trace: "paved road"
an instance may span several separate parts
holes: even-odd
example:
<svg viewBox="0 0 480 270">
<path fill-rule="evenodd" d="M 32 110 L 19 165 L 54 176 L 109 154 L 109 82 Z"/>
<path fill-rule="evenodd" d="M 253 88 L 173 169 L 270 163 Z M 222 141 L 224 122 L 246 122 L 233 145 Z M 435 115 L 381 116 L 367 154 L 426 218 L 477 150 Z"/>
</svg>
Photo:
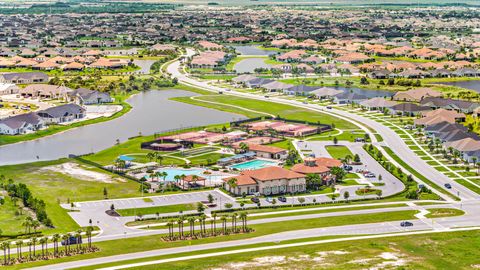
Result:
<svg viewBox="0 0 480 270">
<path fill-rule="evenodd" d="M 345 141 L 339 141 L 337 145 L 340 146 L 346 146 L 354 155 L 358 154 L 363 164 L 358 166 L 353 166 L 353 171 L 360 170 L 367 170 L 374 173 L 377 177 L 368 179 L 369 182 L 374 183 L 380 183 L 377 176 L 382 175 L 382 183 L 386 184 L 383 186 L 376 186 L 373 188 L 382 190 L 382 196 L 389 196 L 401 192 L 405 188 L 404 184 L 384 168 L 363 149 L 363 144 Z M 326 146 L 333 145 L 333 143 L 329 141 L 298 141 L 296 143 L 299 149 L 305 149 L 310 150 L 314 153 L 316 157 L 320 157 L 325 156 L 330 157 L 330 155 L 326 149 Z M 345 191 L 349 191 L 352 199 L 367 197 L 376 197 L 375 195 L 367 196 L 359 196 L 354 193 L 360 186 L 352 186 L 350 187 L 345 187 L 340 190 L 340 194 L 343 194 Z"/>
<path fill-rule="evenodd" d="M 325 113 L 336 116 L 341 119 L 353 122 L 369 134 L 373 142 L 378 145 L 375 137 L 372 133 L 366 126 L 371 128 L 381 135 L 384 141 L 381 143 L 391 148 L 393 152 L 412 168 L 423 175 L 431 181 L 435 182 L 438 186 L 454 195 L 459 197 L 464 200 L 476 200 L 480 199 L 480 195 L 461 185 L 452 180 L 428 164 L 414 153 L 405 143 L 399 135 L 389 128 L 375 121 L 360 115 L 337 109 L 326 109 L 326 107 L 315 104 L 304 104 L 298 101 L 271 97 L 268 101 L 291 105 Z M 181 82 L 214 92 L 223 92 L 227 95 L 231 95 L 260 100 L 265 100 L 265 98 L 253 94 L 238 92 L 211 85 L 204 81 L 200 81 L 191 78 L 180 72 L 181 68 L 180 62 L 177 61 L 168 66 L 167 71 L 175 77 Z M 445 199 L 450 200 L 450 198 L 437 191 L 437 194 Z M 193 50 L 187 48 L 187 55 L 190 56 L 194 54 Z M 450 182 L 452 189 L 446 189 L 443 185 Z"/>
<path fill-rule="evenodd" d="M 390 233 L 402 233 L 407 234 L 411 232 L 424 231 L 433 231 L 444 232 L 454 228 L 473 226 L 480 226 L 480 204 L 476 203 L 472 203 L 461 206 L 468 212 L 463 216 L 437 219 L 433 222 L 429 219 L 422 218 L 417 220 L 410 220 L 414 225 L 413 227 L 405 228 L 399 226 L 399 222 L 387 222 L 329 227 L 290 231 L 278 233 L 246 239 L 180 247 L 162 249 L 111 256 L 99 258 L 76 261 L 32 268 L 37 270 L 58 269 L 68 269 L 95 265 L 105 263 L 117 262 L 134 259 L 145 258 L 156 256 L 203 250 L 213 250 L 221 248 L 272 242 L 278 242 L 297 239 L 305 239 L 315 237 L 334 235 L 374 235 Z M 375 212 L 390 211 L 387 207 L 386 209 L 357 210 L 356 213 Z M 262 220 L 252 220 L 248 224 L 260 223 Z M 290 220 L 298 217 L 293 216 L 291 217 L 282 217 L 286 220 Z M 451 205 L 451 207 L 460 207 L 460 205 Z M 425 206 L 427 209 L 435 206 Z M 341 215 L 346 213 L 337 213 Z M 310 215 L 310 219 L 314 215 Z"/>
</svg>

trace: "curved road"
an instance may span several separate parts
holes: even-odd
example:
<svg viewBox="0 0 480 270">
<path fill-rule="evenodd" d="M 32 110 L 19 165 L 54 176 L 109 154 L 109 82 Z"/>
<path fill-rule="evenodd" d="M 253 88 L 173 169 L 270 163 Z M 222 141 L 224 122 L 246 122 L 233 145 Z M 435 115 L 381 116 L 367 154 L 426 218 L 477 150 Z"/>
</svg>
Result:
<svg viewBox="0 0 480 270">
<path fill-rule="evenodd" d="M 414 153 L 407 145 L 401 137 L 391 129 L 375 121 L 365 117 L 345 111 L 334 109 L 326 109 L 326 107 L 315 104 L 306 104 L 296 101 L 271 97 L 267 101 L 285 104 L 333 115 L 341 119 L 346 120 L 355 124 L 371 135 L 372 142 L 377 145 L 376 138 L 368 127 L 380 134 L 384 141 L 380 143 L 387 146 L 408 165 L 431 181 L 434 182 L 443 189 L 455 196 L 459 197 L 463 200 L 476 200 L 480 199 L 480 195 L 474 192 L 462 185 L 455 182 L 428 164 Z M 226 95 L 230 95 L 235 96 L 265 101 L 265 98 L 252 94 L 234 91 L 211 85 L 206 82 L 197 80 L 189 77 L 186 73 L 181 72 L 182 69 L 180 61 L 176 61 L 167 67 L 168 73 L 177 78 L 182 83 L 213 92 L 222 92 Z M 451 200 L 451 198 L 437 191 L 437 194 L 446 200 Z M 187 48 L 187 57 L 194 54 L 193 50 Z M 447 183 L 451 184 L 452 189 L 447 189 L 443 186 Z M 434 191 L 436 189 L 429 187 Z M 425 183 L 426 186 L 431 186 Z M 422 182 L 418 179 L 415 180 Z"/>
</svg>

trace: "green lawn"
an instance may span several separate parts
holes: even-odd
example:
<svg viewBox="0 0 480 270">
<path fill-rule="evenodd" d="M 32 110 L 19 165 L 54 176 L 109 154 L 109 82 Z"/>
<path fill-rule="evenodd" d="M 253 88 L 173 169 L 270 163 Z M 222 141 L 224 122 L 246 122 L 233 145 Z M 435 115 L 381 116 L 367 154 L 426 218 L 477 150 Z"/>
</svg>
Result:
<svg viewBox="0 0 480 270">
<path fill-rule="evenodd" d="M 219 159 L 232 155 L 228 155 L 220 153 L 207 153 L 209 154 L 198 155 L 200 156 L 189 157 L 188 159 L 191 161 L 192 165 L 204 165 L 215 164 Z"/>
<path fill-rule="evenodd" d="M 75 230 L 79 227 L 67 213 L 67 211 L 59 206 L 58 202 L 65 203 L 69 200 L 74 201 L 97 200 L 104 199 L 103 193 L 103 189 L 107 188 L 109 198 L 123 198 L 127 197 L 140 196 L 139 183 L 116 176 L 105 172 L 99 169 L 81 165 L 81 168 L 103 173 L 111 176 L 112 181 L 108 183 L 97 181 L 82 180 L 75 176 L 63 173 L 44 169 L 48 166 L 57 166 L 66 162 L 75 163 L 75 161 L 67 159 L 60 160 L 17 165 L 5 166 L 0 167 L 0 172 L 8 178 L 12 178 L 16 182 L 21 182 L 27 184 L 35 197 L 43 199 L 46 203 L 47 214 L 51 218 L 55 228 L 51 229 L 46 229 L 44 233 L 62 232 Z M 4 231 L 11 232 L 22 232 L 21 222 L 12 219 L 11 222 L 7 222 L 0 228 Z"/>
<path fill-rule="evenodd" d="M 24 269 L 30 267 L 70 261 L 108 256 L 156 249 L 167 248 L 210 243 L 233 240 L 244 239 L 286 231 L 317 228 L 353 224 L 360 224 L 415 219 L 414 215 L 419 212 L 412 210 L 394 212 L 370 214 L 354 215 L 350 215 L 334 217 L 325 217 L 317 219 L 306 219 L 294 220 L 287 222 L 277 222 L 252 225 L 248 225 L 255 231 L 247 234 L 240 234 L 201 239 L 190 241 L 186 241 L 168 242 L 160 241 L 158 236 L 154 237 L 150 236 L 122 239 L 95 243 L 99 248 L 100 252 L 62 258 L 10 266 L 3 268 L 8 269 Z"/>
<path fill-rule="evenodd" d="M 250 252 L 229 254 L 226 255 L 157 264 L 128 269 L 142 269 L 146 270 L 155 269 L 228 269 L 233 265 L 242 265 L 249 266 L 248 269 L 312 269 L 317 266 L 322 269 L 347 269 L 351 270 L 372 269 L 474 269 L 474 265 L 478 264 L 478 251 L 477 246 L 480 242 L 480 231 L 456 232 L 428 234 L 409 236 L 400 236 L 383 238 L 342 241 L 324 244 L 307 245 Z M 206 253 L 208 251 L 179 254 L 101 265 L 102 267 L 162 259 Z M 275 245 L 290 243 L 292 242 L 280 242 Z M 218 249 L 214 251 L 224 251 L 230 249 Z M 81 269 L 95 269 L 91 267 Z"/>
<path fill-rule="evenodd" d="M 462 179 L 457 179 L 459 180 L 455 180 L 455 181 L 471 190 L 476 193 L 479 194 L 480 194 L 480 188 L 479 188 L 476 186 L 467 181 Z"/>
<path fill-rule="evenodd" d="M 243 114 L 248 117 L 254 117 L 265 116 L 265 113 L 276 115 L 289 119 L 300 120 L 326 124 L 335 124 L 336 127 L 340 129 L 354 129 L 357 127 L 349 122 L 337 118 L 333 116 L 314 111 L 309 110 L 288 105 L 271 102 L 244 98 L 224 94 L 222 95 L 212 95 L 197 97 L 194 101 L 188 97 L 182 97 L 172 98 L 174 100 L 196 105 L 204 106 L 224 111 Z M 261 112 L 260 113 L 242 110 L 234 107 L 228 106 L 229 104 L 256 111 Z M 228 104 L 226 105 L 206 103 L 201 101 L 207 101 Z"/>
<path fill-rule="evenodd" d="M 160 213 L 158 214 L 171 213 L 178 213 L 181 211 L 188 211 L 197 209 L 195 204 L 177 204 L 175 205 L 169 205 L 153 207 L 137 208 L 120 209 L 116 209 L 116 212 L 123 216 L 124 216 L 146 215 Z"/>
<path fill-rule="evenodd" d="M 459 209 L 451 208 L 433 208 L 427 210 L 431 212 L 429 214 L 425 215 L 425 217 L 430 218 L 437 218 L 448 217 L 464 215 L 466 213 L 465 212 Z"/>
<path fill-rule="evenodd" d="M 340 159 L 340 160 L 344 159 L 347 155 L 353 156 L 352 152 L 347 148 L 349 147 L 338 145 L 333 145 L 329 146 L 326 146 L 326 149 L 331 156 L 336 159 Z"/>
</svg>

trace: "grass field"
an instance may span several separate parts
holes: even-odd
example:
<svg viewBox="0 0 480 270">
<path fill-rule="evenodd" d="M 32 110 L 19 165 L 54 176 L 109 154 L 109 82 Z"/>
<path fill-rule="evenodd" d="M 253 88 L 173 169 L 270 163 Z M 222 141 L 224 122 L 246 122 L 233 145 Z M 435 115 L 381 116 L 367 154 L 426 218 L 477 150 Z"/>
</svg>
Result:
<svg viewBox="0 0 480 270">
<path fill-rule="evenodd" d="M 186 211 L 193 210 L 197 209 L 195 204 L 177 204 L 175 205 L 169 205 L 154 207 L 136 208 L 120 209 L 116 209 L 116 212 L 123 216 L 147 215 L 155 214 L 157 213 L 161 214 L 168 213 L 177 213 L 181 211 Z"/>
<path fill-rule="evenodd" d="M 206 96 L 196 97 L 195 100 L 188 97 L 181 97 L 173 98 L 173 100 L 179 101 L 191 104 L 203 106 L 225 111 L 243 114 L 248 117 L 256 117 L 263 116 L 266 114 L 247 111 L 243 111 L 234 107 L 228 106 L 229 104 L 248 109 L 280 116 L 289 119 L 293 119 L 326 124 L 335 124 L 336 127 L 340 129 L 353 129 L 357 127 L 352 124 L 344 120 L 339 119 L 333 116 L 309 110 L 288 105 L 265 101 L 249 99 L 226 95 L 210 95 Z M 213 102 L 227 104 L 227 105 L 208 103 L 206 102 Z"/>
<path fill-rule="evenodd" d="M 230 269 L 241 266 L 245 269 L 348 269 L 356 270 L 365 269 L 475 269 L 478 264 L 479 251 L 476 247 L 480 242 L 480 231 L 468 231 L 464 232 L 437 233 L 412 236 L 400 236 L 365 240 L 343 241 L 333 243 L 308 245 L 303 246 L 226 255 L 146 266 L 131 269 Z M 139 260 L 132 260 L 127 263 L 163 259 L 175 256 L 164 256 Z M 124 264 L 125 262 L 105 265 L 101 267 Z M 185 256 L 197 254 L 202 252 L 180 254 Z M 291 242 L 282 242 L 277 244 L 285 244 Z M 223 251 L 228 249 L 218 249 L 217 251 Z M 175 254 L 176 258 L 179 254 Z"/>
<path fill-rule="evenodd" d="M 329 146 L 326 146 L 326 149 L 331 156 L 336 159 L 344 159 L 347 155 L 353 156 L 352 152 L 347 148 L 349 147 L 338 145 L 333 145 Z"/>
<path fill-rule="evenodd" d="M 337 217 L 325 217 L 317 219 L 298 220 L 294 220 L 287 222 L 276 222 L 248 226 L 254 229 L 254 232 L 246 234 L 240 234 L 201 239 L 190 241 L 166 242 L 160 241 L 158 236 L 156 237 L 149 236 L 107 241 L 95 243 L 99 248 L 99 252 L 50 260 L 11 266 L 2 268 L 7 269 L 23 269 L 30 267 L 62 262 L 122 254 L 164 248 L 186 246 L 194 244 L 202 244 L 233 240 L 245 239 L 287 231 L 296 230 L 353 224 L 360 224 L 413 219 L 417 211 L 411 210 L 403 211 L 385 213 L 341 216 Z"/>
<path fill-rule="evenodd" d="M 83 180 L 75 176 L 60 172 L 45 169 L 45 167 L 57 166 L 65 162 L 77 164 L 73 160 L 63 159 L 62 160 L 0 167 L 0 172 L 8 178 L 12 178 L 16 182 L 26 183 L 35 197 L 43 199 L 46 203 L 47 214 L 51 218 L 55 228 L 51 229 L 45 229 L 44 233 L 62 232 L 75 230 L 79 227 L 67 213 L 67 210 L 60 207 L 59 202 L 64 203 L 68 201 L 99 200 L 104 198 L 102 189 L 107 188 L 109 198 L 122 198 L 127 197 L 140 196 L 139 185 L 137 182 L 121 178 L 115 175 L 112 175 L 98 169 L 82 165 L 81 167 L 87 170 L 104 173 L 111 176 L 111 183 L 97 181 Z M 8 233 L 23 232 L 22 224 L 24 217 L 20 219 L 11 219 L 0 228 Z M 8 217 L 12 213 L 11 209 L 0 207 L 0 217 Z"/>
<path fill-rule="evenodd" d="M 466 213 L 465 212 L 459 209 L 451 208 L 433 208 L 427 210 L 431 212 L 429 214 L 425 215 L 425 217 L 430 218 L 439 218 L 457 216 L 463 215 Z"/>
</svg>

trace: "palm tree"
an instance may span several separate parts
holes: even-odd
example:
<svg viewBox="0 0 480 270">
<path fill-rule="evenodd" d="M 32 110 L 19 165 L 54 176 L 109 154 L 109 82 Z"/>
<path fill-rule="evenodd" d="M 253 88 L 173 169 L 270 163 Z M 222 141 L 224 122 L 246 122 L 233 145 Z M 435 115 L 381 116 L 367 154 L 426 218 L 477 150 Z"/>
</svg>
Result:
<svg viewBox="0 0 480 270">
<path fill-rule="evenodd" d="M 7 250 L 7 245 L 8 243 L 7 242 L 3 242 L 0 244 L 0 248 L 3 250 L 4 256 L 4 263 L 2 264 L 7 265 L 7 253 L 6 248 Z"/>
<path fill-rule="evenodd" d="M 64 244 L 65 251 L 65 255 L 68 255 L 69 254 L 68 250 L 69 242 L 70 235 L 69 234 L 66 234 L 62 235 L 62 240 L 64 241 L 65 245 Z"/>
<path fill-rule="evenodd" d="M 158 153 L 155 154 L 157 154 L 155 158 L 156 158 L 157 163 L 161 166 L 162 164 L 163 159 L 165 158 Z"/>
<path fill-rule="evenodd" d="M 177 221 L 178 227 L 179 227 L 179 231 L 180 239 L 183 239 L 183 226 L 185 218 L 184 216 L 180 216 Z"/>
<path fill-rule="evenodd" d="M 203 226 L 202 237 L 206 232 L 206 223 L 205 225 L 206 215 L 204 214 L 203 213 L 200 217 L 200 222 Z"/>
<path fill-rule="evenodd" d="M 235 178 L 230 178 L 227 182 L 227 183 L 229 187 L 229 192 L 232 192 L 232 187 L 234 190 L 237 185 L 237 181 L 239 181 Z"/>
<path fill-rule="evenodd" d="M 176 184 L 178 185 L 179 181 L 180 181 L 181 177 L 180 175 L 175 175 L 174 178 Z"/>
<path fill-rule="evenodd" d="M 210 216 L 212 216 L 211 225 L 211 230 L 213 235 L 215 236 L 216 234 L 216 221 L 217 215 L 218 214 L 214 213 Z"/>
<path fill-rule="evenodd" d="M 31 222 L 31 226 L 34 230 L 35 235 L 36 234 L 36 230 L 40 227 L 40 222 L 38 220 L 34 220 Z"/>
<path fill-rule="evenodd" d="M 22 252 L 21 247 L 22 249 L 23 241 L 21 240 L 19 240 L 15 242 L 15 243 L 17 247 L 17 252 L 19 261 L 20 260 L 22 260 Z"/>
<path fill-rule="evenodd" d="M 148 152 L 146 156 L 147 158 L 150 162 L 155 158 L 155 153 L 153 152 L 149 152 L 149 154 Z"/>
<path fill-rule="evenodd" d="M 86 232 L 86 233 L 88 244 L 88 249 L 91 249 L 91 240 L 93 228 L 94 227 L 91 226 L 87 227 Z"/>
<path fill-rule="evenodd" d="M 194 217 L 190 217 L 189 219 L 188 217 L 188 220 L 190 228 L 190 237 L 193 238 L 194 230 L 194 226 L 196 219 Z"/>
<path fill-rule="evenodd" d="M 174 222 L 173 220 L 169 220 L 166 225 L 168 226 L 169 232 L 169 237 L 171 241 L 173 237 L 173 228 Z"/>
<path fill-rule="evenodd" d="M 80 229 L 78 229 L 75 236 L 77 240 L 76 243 L 77 241 L 77 249 L 79 252 L 81 248 L 82 238 L 82 232 L 84 232 Z"/>
<path fill-rule="evenodd" d="M 232 215 L 232 232 L 235 232 L 236 230 L 236 223 L 237 215 L 238 214 L 234 213 Z"/>
<path fill-rule="evenodd" d="M 26 218 L 22 224 L 23 227 L 25 227 L 25 233 L 27 233 L 27 229 L 29 234 L 30 232 L 31 225 L 33 220 L 32 217 L 29 216 L 27 217 Z"/>
<path fill-rule="evenodd" d="M 31 240 L 33 248 L 33 257 L 37 256 L 36 255 L 35 253 L 36 251 L 36 244 L 38 240 L 36 237 L 33 237 Z"/>
<path fill-rule="evenodd" d="M 242 231 L 245 232 L 247 227 L 247 214 L 246 212 L 242 212 L 241 214 L 240 212 L 240 217 L 242 221 Z"/>
<path fill-rule="evenodd" d="M 222 223 L 222 228 L 223 234 L 227 234 L 226 233 L 227 217 L 224 215 L 222 215 L 220 219 L 221 219 Z"/>
<path fill-rule="evenodd" d="M 58 254 L 58 240 L 60 239 L 60 235 L 59 234 L 55 234 L 52 236 L 52 240 L 54 247 L 54 256 L 55 258 Z"/>
<path fill-rule="evenodd" d="M 44 248 L 47 242 L 47 238 L 43 237 L 39 239 L 39 243 L 41 244 L 42 258 L 45 258 L 45 248 Z"/>
</svg>

